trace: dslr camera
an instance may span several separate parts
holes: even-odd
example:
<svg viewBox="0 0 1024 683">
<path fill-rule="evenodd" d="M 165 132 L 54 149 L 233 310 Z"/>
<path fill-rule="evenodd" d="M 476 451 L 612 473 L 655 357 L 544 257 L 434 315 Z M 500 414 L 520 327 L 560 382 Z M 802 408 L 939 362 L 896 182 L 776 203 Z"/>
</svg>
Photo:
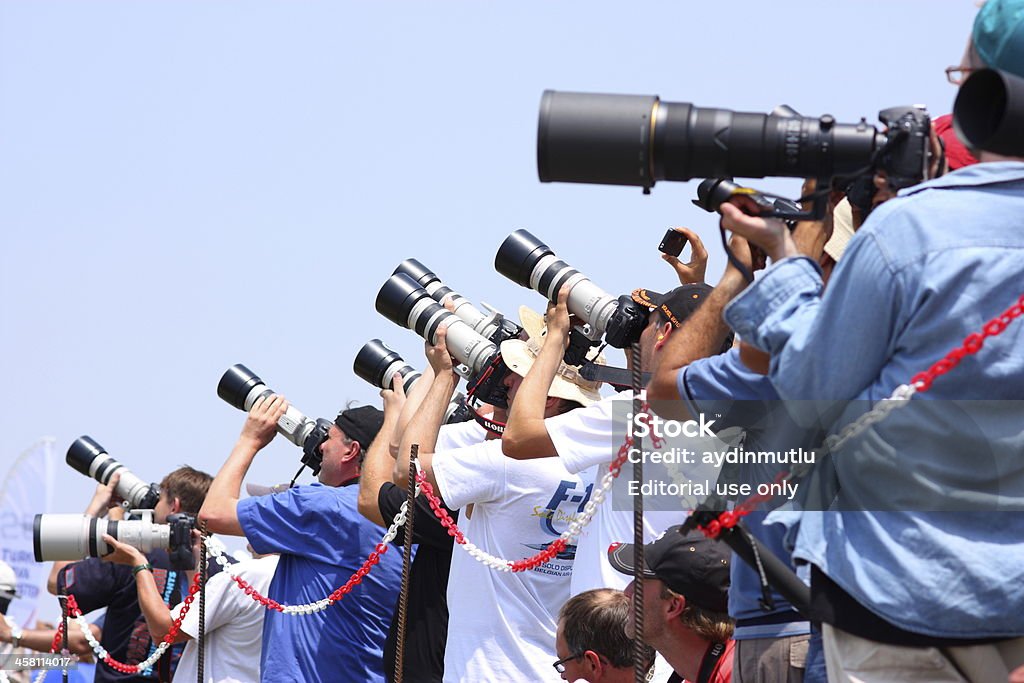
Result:
<svg viewBox="0 0 1024 683">
<path fill-rule="evenodd" d="M 35 514 L 33 529 L 33 546 L 35 561 L 73 561 L 91 557 L 103 557 L 114 549 L 102 539 L 107 533 L 116 540 L 125 543 L 146 553 L 156 549 L 163 549 L 169 552 L 172 569 L 190 569 L 194 567 L 191 532 L 195 525 L 195 519 L 192 515 L 181 513 L 169 515 L 165 524 L 154 524 L 152 510 L 133 510 L 139 519 L 117 521 L 77 514 Z"/>
<path fill-rule="evenodd" d="M 537 145 L 538 171 L 541 182 L 567 182 L 641 186 L 648 193 L 657 180 L 685 181 L 695 178 L 761 177 L 772 176 L 829 179 L 842 189 L 859 182 L 858 189 L 878 170 L 884 170 L 894 190 L 916 184 L 926 177 L 930 156 L 930 117 L 922 106 L 901 106 L 880 111 L 879 118 L 888 130 L 880 131 L 863 119 L 856 123 L 839 123 L 832 116 L 804 117 L 784 105 L 767 114 L 698 107 L 688 103 L 664 102 L 657 96 L 643 96 L 544 91 L 540 108 Z M 815 208 L 823 212 L 823 200 Z"/>
</svg>

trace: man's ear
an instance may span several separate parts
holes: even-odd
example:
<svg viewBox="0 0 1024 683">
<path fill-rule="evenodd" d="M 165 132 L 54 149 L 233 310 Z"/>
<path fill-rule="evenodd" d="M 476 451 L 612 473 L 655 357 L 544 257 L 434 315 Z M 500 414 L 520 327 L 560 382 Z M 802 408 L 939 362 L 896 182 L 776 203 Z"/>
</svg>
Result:
<svg viewBox="0 0 1024 683">
<path fill-rule="evenodd" d="M 592 650 L 586 650 L 582 658 L 588 670 L 596 672 L 601 670 L 602 666 L 602 663 L 598 654 Z"/>
<path fill-rule="evenodd" d="M 358 441 L 352 440 L 350 444 L 350 449 L 342 458 L 342 462 L 351 462 L 354 458 L 357 462 L 362 451 L 362 446 Z"/>
<path fill-rule="evenodd" d="M 670 336 L 674 329 L 674 327 L 671 322 L 665 321 L 658 329 L 655 339 L 655 348 L 659 350 L 668 342 Z"/>
<path fill-rule="evenodd" d="M 667 619 L 671 619 L 678 618 L 684 610 L 686 606 L 686 601 L 685 597 L 678 595 L 674 595 L 665 601 L 665 611 Z"/>
<path fill-rule="evenodd" d="M 175 497 L 170 504 L 170 508 L 171 514 L 175 514 L 180 513 L 182 508 L 180 498 Z"/>
</svg>

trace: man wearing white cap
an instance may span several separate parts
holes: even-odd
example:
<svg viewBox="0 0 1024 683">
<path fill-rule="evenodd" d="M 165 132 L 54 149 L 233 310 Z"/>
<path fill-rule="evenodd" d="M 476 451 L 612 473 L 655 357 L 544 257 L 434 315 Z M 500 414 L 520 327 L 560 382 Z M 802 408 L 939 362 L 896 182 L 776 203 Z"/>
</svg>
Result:
<svg viewBox="0 0 1024 683">
<path fill-rule="evenodd" d="M 514 561 L 534 555 L 555 540 L 581 512 L 590 495 L 592 482 L 566 471 L 558 460 L 517 463 L 504 458 L 498 441 L 488 441 L 471 447 L 434 453 L 435 439 L 456 380 L 442 331 L 438 331 L 438 343 L 426 349 L 435 376 L 423 404 L 402 436 L 398 466 L 407 470 L 410 445 L 420 444 L 419 462 L 439 496 L 452 510 L 473 505 L 472 514 L 460 522 L 467 539 L 488 554 Z M 570 597 L 569 584 L 576 548 L 571 546 L 530 572 L 494 571 L 461 550 L 455 550 L 448 583 L 449 628 L 444 670 L 444 681 L 557 681 L 561 679 L 550 665 L 550 654 L 554 649 L 559 607 Z M 547 414 L 554 415 L 598 400 L 597 384 L 582 379 L 574 368 L 562 366 L 544 403 Z M 517 390 L 539 347 L 537 339 L 505 341 L 501 347 L 502 356 L 511 371 L 505 381 L 510 406 L 515 402 Z"/>
</svg>

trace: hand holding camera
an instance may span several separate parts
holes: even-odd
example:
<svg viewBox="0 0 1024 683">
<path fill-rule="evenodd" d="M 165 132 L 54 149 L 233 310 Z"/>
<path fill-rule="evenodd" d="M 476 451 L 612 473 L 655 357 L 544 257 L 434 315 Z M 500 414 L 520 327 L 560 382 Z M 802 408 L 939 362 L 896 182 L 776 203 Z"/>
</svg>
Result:
<svg viewBox="0 0 1024 683">
<path fill-rule="evenodd" d="M 278 422 L 287 411 L 290 404 L 283 396 L 274 394 L 268 397 L 262 396 L 257 399 L 249 412 L 240 436 L 240 440 L 248 440 L 256 450 L 260 450 L 269 444 L 277 434 Z"/>
<path fill-rule="evenodd" d="M 681 285 L 705 283 L 708 254 L 699 236 L 693 231 L 685 227 L 669 228 L 659 247 L 659 251 L 663 252 L 661 258 L 675 270 Z M 687 243 L 691 246 L 690 260 L 684 264 L 679 257 Z"/>
</svg>

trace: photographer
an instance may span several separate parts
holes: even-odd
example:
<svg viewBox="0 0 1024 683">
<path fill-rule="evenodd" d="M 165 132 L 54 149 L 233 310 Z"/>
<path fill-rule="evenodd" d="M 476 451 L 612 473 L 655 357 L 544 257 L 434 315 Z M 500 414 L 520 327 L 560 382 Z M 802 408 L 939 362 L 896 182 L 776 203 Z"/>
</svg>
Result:
<svg viewBox="0 0 1024 683">
<path fill-rule="evenodd" d="M 425 496 L 419 495 L 415 501 L 413 541 L 416 545 L 416 553 L 411 564 L 404 653 L 403 680 L 409 683 L 441 683 L 444 669 L 444 656 L 448 627 L 448 609 L 446 595 L 454 541 L 430 508 Z M 359 512 L 375 523 L 390 526 L 407 498 L 407 490 L 393 482 L 400 426 L 409 423 L 433 381 L 433 372 L 428 368 L 406 398 L 401 375 L 396 374 L 392 381 L 393 388 L 380 391 L 384 408 L 384 423 L 366 456 L 360 479 Z M 473 421 L 441 426 L 436 450 L 449 450 L 479 443 L 493 436 Z M 395 680 L 395 656 L 398 633 L 397 604 L 384 648 L 384 668 L 387 681 Z M 393 543 L 397 546 L 404 544 L 404 526 L 399 531 Z M 454 518 L 458 520 L 458 511 L 447 510 Z"/>
<path fill-rule="evenodd" d="M 289 407 L 284 397 L 273 395 L 259 398 L 252 406 L 236 445 L 211 485 L 211 492 L 199 515 L 215 533 L 244 535 L 256 552 L 282 554 L 267 596 L 283 604 L 304 604 L 325 598 L 355 573 L 385 534 L 385 529 L 362 518 L 357 509 L 358 481 L 363 456 L 382 425 L 381 411 L 367 405 L 341 411 L 320 448 L 322 464 L 316 484 L 293 487 L 283 492 L 239 500 L 241 484 L 256 454 L 275 438 L 278 421 Z M 382 646 L 400 584 L 401 550 L 390 549 L 353 590 L 328 609 L 304 615 L 290 615 L 268 610 L 264 620 L 260 668 L 262 681 L 323 680 L 382 681 Z"/>
<path fill-rule="evenodd" d="M 994 515 L 992 499 L 982 500 L 990 509 L 954 510 L 956 485 L 934 489 L 916 510 L 857 506 L 855 501 L 883 485 L 913 490 L 921 479 L 941 470 L 945 482 L 976 482 L 981 461 L 966 454 L 991 454 L 1000 475 L 994 483 L 1008 499 L 1019 500 L 1020 455 L 1024 450 L 1018 420 L 989 404 L 988 414 L 971 416 L 980 424 L 974 436 L 947 422 L 944 430 L 921 418 L 924 408 L 895 411 L 867 431 L 875 447 L 898 457 L 899 466 L 872 475 L 834 453 L 840 486 L 834 512 L 804 512 L 795 557 L 812 564 L 812 609 L 822 622 L 830 676 L 838 680 L 998 680 L 1024 661 L 1024 597 L 1018 587 L 1024 579 L 1024 520 L 1018 512 Z M 729 205 L 722 206 L 723 226 L 763 247 L 776 263 L 726 309 L 726 320 L 745 339 L 772 356 L 770 379 L 783 399 L 822 399 L 876 403 L 929 367 L 1017 300 L 1024 277 L 1024 236 L 1019 225 L 1024 209 L 1024 158 L 1009 158 L 979 149 L 979 163 L 903 191 L 873 212 L 853 239 L 820 300 L 822 281 L 814 264 L 799 255 L 782 223 L 750 216 Z M 927 402 L 937 411 L 957 399 L 1024 399 L 1024 333 L 1018 319 L 930 386 L 909 405 Z M 985 64 L 1024 77 L 1024 4 L 1017 0 L 989 0 L 977 14 L 967 66 L 972 70 Z M 1016 435 L 993 446 L 984 435 L 994 438 L 1006 428 Z M 837 430 L 859 414 L 851 403 Z M 975 439 L 973 444 L 950 449 L 950 439 Z"/>
<path fill-rule="evenodd" d="M 259 679 L 259 658 L 257 654 L 261 651 L 262 627 L 265 608 L 237 587 L 231 575 L 222 571 L 207 578 L 204 633 L 207 654 L 204 670 L 207 683 L 230 683 L 234 681 L 253 681 Z M 153 640 L 162 641 L 180 612 L 181 606 L 169 610 L 162 600 L 151 571 L 135 572 L 139 603 Z M 191 682 L 197 678 L 198 656 L 195 639 L 199 634 L 199 615 L 198 602 L 194 602 L 182 621 L 174 643 L 187 643 L 174 673 L 174 680 Z M 258 591 L 266 592 L 277 566 L 278 556 L 267 556 L 234 563 L 231 573 L 242 578 Z M 132 567 L 143 565 L 147 559 L 138 549 L 117 541 L 108 535 L 103 538 L 115 550 L 103 560 Z M 198 563 L 200 545 L 196 542 L 193 549 Z M 190 585 L 193 572 L 188 572 Z"/>
<path fill-rule="evenodd" d="M 443 326 L 437 331 L 436 344 L 427 346 L 427 356 L 435 376 L 418 412 L 402 436 L 397 470 L 408 471 L 410 446 L 419 443 L 419 464 L 440 499 L 451 508 L 473 507 L 463 524 L 466 537 L 482 551 L 514 561 L 536 553 L 554 541 L 583 508 L 590 495 L 591 483 L 568 473 L 558 460 L 518 464 L 503 457 L 500 442 L 492 440 L 465 448 L 443 451 L 436 448 L 439 429 L 457 378 L 445 342 L 446 332 Z M 571 546 L 534 570 L 521 572 L 494 571 L 459 548 L 452 558 L 447 595 L 450 618 L 444 665 L 444 681 L 559 681 L 547 658 L 554 647 L 558 607 L 569 598 L 569 581 L 575 554 Z M 598 400 L 596 387 L 566 366 L 545 396 L 544 405 L 549 416 Z M 531 351 L 540 343 L 532 339 L 505 341 L 501 346 L 502 358 L 511 371 L 504 380 L 510 406 L 515 406 L 519 384 L 532 362 Z"/>
<path fill-rule="evenodd" d="M 114 659 L 130 665 L 144 661 L 159 643 L 150 634 L 138 602 L 133 568 L 107 563 L 96 557 L 73 563 L 56 563 L 51 576 L 50 592 L 73 594 L 83 613 L 107 607 L 100 644 Z M 212 479 L 206 473 L 184 466 L 168 474 L 160 483 L 160 497 L 154 509 L 154 522 L 165 524 L 169 515 L 183 512 L 197 515 Z M 168 608 L 178 604 L 187 591 L 187 575 L 171 568 L 169 556 L 165 550 L 154 550 L 147 554 L 139 570 L 151 573 L 161 600 Z M 158 661 L 155 670 L 134 676 L 119 673 L 102 663 L 97 663 L 96 681 L 167 681 L 171 678 L 182 649 L 179 645 Z M 86 513 L 95 515 L 117 501 L 114 491 L 118 477 L 114 475 L 108 485 L 99 487 Z"/>
<path fill-rule="evenodd" d="M 633 394 L 630 389 L 605 398 L 584 409 L 555 417 L 543 413 L 544 399 L 567 346 L 571 323 L 566 303 L 568 294 L 564 286 L 555 304 L 549 304 L 546 317 L 547 330 L 543 345 L 519 389 L 516 403 L 511 407 L 508 425 L 502 439 L 503 454 L 514 459 L 558 457 L 568 471 L 576 473 L 597 467 L 596 481 L 600 481 L 607 472 L 620 444 L 614 442 L 614 405 L 632 401 Z M 573 567 L 572 594 L 603 587 L 623 589 L 627 582 L 608 562 L 606 551 L 609 545 L 629 536 L 633 530 L 632 513 L 605 504 L 599 507 L 590 524 L 578 540 L 577 553 L 581 561 Z M 703 305 L 705 299 L 715 296 L 706 284 L 686 284 L 657 298 L 659 312 L 650 314 L 648 324 L 640 336 L 641 362 L 644 368 L 650 368 L 666 339 L 665 326 L 672 327 L 683 322 Z M 645 539 L 654 540 L 667 527 L 679 521 L 679 512 L 658 512 L 647 510 L 644 515 Z M 644 290 L 637 290 L 633 295 L 643 306 L 651 303 Z M 632 354 L 626 353 L 627 367 L 632 370 Z M 672 316 L 673 322 L 662 311 Z"/>
</svg>

